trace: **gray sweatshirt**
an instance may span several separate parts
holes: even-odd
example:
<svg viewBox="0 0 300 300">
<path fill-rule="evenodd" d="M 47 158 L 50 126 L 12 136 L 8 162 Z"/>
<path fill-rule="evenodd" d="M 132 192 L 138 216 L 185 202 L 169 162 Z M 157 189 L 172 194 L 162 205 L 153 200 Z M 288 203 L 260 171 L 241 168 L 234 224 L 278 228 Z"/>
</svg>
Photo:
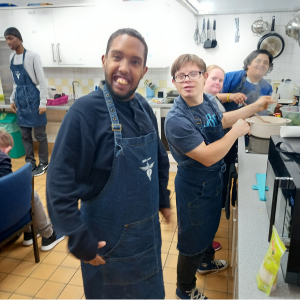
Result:
<svg viewBox="0 0 300 300">
<path fill-rule="evenodd" d="M 40 107 L 46 108 L 48 94 L 47 90 L 47 86 L 45 78 L 41 60 L 39 55 L 29 50 L 26 50 L 24 66 L 26 71 L 31 79 L 35 85 L 39 85 L 40 89 Z M 14 65 L 22 64 L 23 62 L 23 54 L 16 54 L 14 60 Z M 15 93 L 17 85 L 14 83 L 13 87 L 13 91 L 10 98 L 10 103 L 14 103 L 15 95 Z M 15 52 L 14 52 L 10 55 L 9 59 L 9 63 L 11 60 Z"/>
</svg>

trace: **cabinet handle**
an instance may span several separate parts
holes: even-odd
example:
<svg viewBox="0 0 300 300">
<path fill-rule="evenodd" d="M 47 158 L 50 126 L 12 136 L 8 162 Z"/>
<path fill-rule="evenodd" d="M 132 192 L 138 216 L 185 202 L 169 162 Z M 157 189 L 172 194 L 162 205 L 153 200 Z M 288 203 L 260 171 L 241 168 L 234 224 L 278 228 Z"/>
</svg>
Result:
<svg viewBox="0 0 300 300">
<path fill-rule="evenodd" d="M 52 43 L 52 51 L 53 57 L 53 61 L 56 62 L 55 58 L 54 49 L 54 43 Z"/>
<path fill-rule="evenodd" d="M 232 243 L 232 247 L 231 251 L 232 249 L 231 256 L 231 267 L 233 266 L 235 254 L 235 247 L 236 231 L 236 219 L 233 219 L 233 228 Z"/>
<path fill-rule="evenodd" d="M 60 45 L 58 42 L 57 46 L 58 58 L 58 62 L 62 62 L 60 54 Z"/>
</svg>

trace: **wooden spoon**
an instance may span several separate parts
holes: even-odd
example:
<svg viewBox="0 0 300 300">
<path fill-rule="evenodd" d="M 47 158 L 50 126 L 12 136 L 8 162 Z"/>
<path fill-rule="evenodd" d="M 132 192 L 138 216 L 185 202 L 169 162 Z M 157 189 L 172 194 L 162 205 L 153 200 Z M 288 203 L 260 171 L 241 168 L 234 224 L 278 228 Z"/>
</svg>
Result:
<svg viewBox="0 0 300 300">
<path fill-rule="evenodd" d="M 258 117 L 263 123 L 270 123 L 272 122 L 266 121 L 260 116 L 256 113 L 253 114 Z M 243 104 L 244 106 L 248 106 L 244 101 Z"/>
</svg>

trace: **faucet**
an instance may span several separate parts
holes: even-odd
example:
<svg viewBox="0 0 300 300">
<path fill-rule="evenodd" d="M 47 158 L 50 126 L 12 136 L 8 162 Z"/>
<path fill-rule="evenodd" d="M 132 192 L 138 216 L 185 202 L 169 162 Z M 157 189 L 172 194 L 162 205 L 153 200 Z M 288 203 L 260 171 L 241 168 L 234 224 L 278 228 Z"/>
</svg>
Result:
<svg viewBox="0 0 300 300">
<path fill-rule="evenodd" d="M 76 98 L 75 87 L 74 84 L 77 83 L 79 88 L 80 84 L 78 81 L 74 81 L 72 82 L 73 92 L 73 98 L 75 102 Z"/>
</svg>

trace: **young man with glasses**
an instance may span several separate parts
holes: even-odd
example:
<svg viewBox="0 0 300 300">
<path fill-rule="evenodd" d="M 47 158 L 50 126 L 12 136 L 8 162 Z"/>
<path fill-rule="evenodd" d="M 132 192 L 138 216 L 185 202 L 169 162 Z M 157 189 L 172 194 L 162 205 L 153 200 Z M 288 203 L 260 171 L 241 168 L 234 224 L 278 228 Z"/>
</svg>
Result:
<svg viewBox="0 0 300 300">
<path fill-rule="evenodd" d="M 179 253 L 177 271 L 177 284 L 176 297 L 182 299 L 207 299 L 196 286 L 196 271 L 202 274 L 219 272 L 227 268 L 228 264 L 225 260 L 214 260 L 214 251 L 212 244 L 220 222 L 222 203 L 222 182 L 225 169 L 223 158 L 229 150 L 237 138 L 247 134 L 250 130 L 248 123 L 243 120 L 256 112 L 266 109 L 268 103 L 272 103 L 271 97 L 263 97 L 255 103 L 239 110 L 223 114 L 218 108 L 213 96 L 204 93 L 204 85 L 207 78 L 205 62 L 196 55 L 184 54 L 177 58 L 171 67 L 172 80 L 180 95 L 175 101 L 166 118 L 165 125 L 165 131 L 172 155 L 179 165 L 175 181 L 175 187 L 177 207 L 178 229 L 178 247 Z M 224 137 L 223 128 L 233 127 Z"/>
</svg>

